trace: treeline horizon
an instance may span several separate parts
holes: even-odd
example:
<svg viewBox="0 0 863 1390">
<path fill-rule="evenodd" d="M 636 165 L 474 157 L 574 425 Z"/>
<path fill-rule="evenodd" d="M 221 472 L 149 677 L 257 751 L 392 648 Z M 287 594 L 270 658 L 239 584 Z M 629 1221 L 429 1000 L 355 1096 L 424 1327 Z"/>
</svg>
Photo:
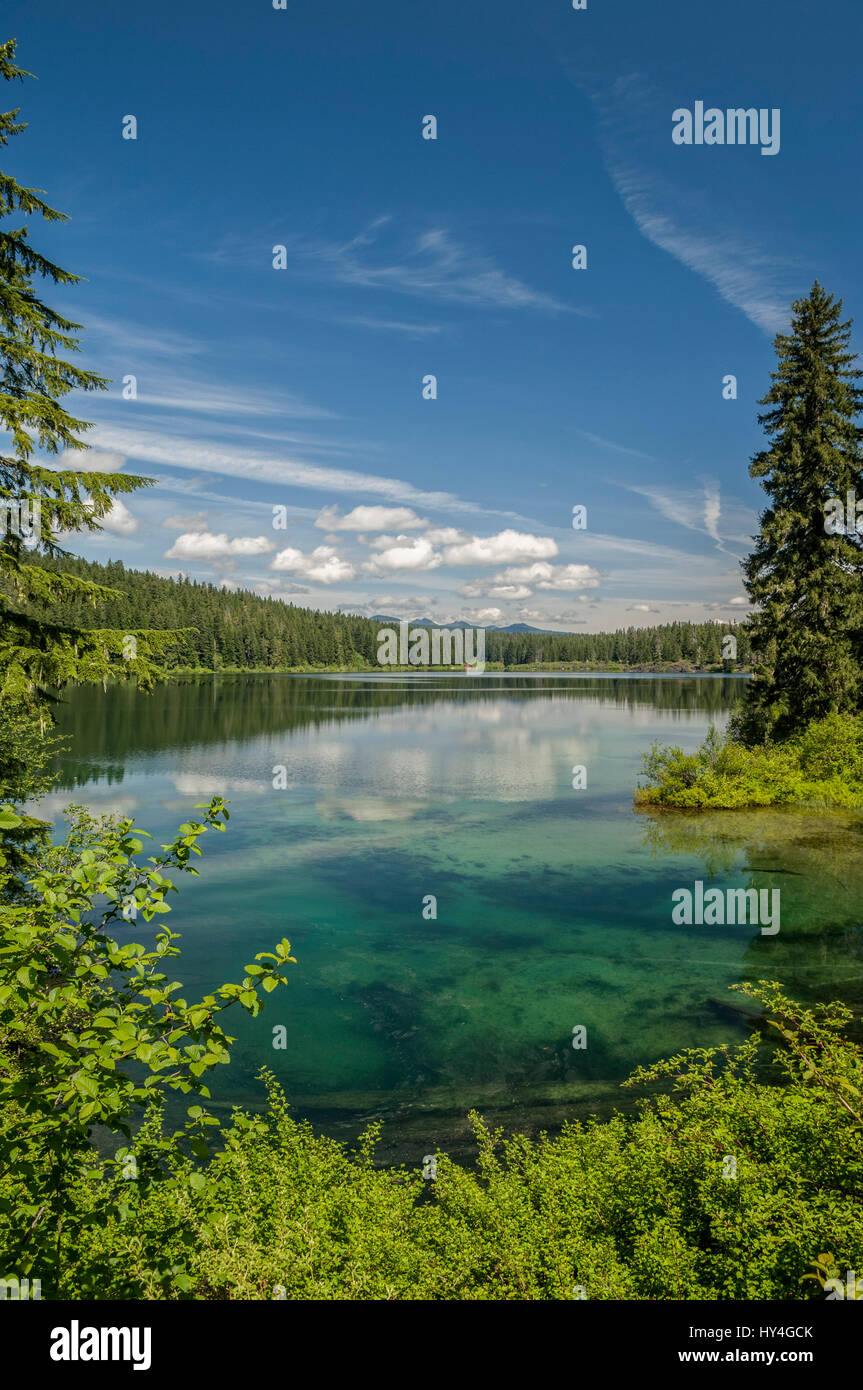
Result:
<svg viewBox="0 0 863 1390">
<path fill-rule="evenodd" d="M 230 590 L 187 576 L 176 579 L 126 567 L 121 561 L 88 561 L 78 557 L 40 557 L 29 561 L 51 572 L 72 575 L 118 591 L 118 597 L 94 604 L 84 595 L 54 601 L 42 611 L 32 604 L 33 614 L 56 623 L 86 629 L 189 629 L 159 656 L 165 670 L 288 670 L 305 667 L 358 668 L 378 666 L 380 620 L 344 613 L 302 607 L 243 589 Z M 509 668 L 542 663 L 604 664 L 641 667 L 674 664 L 693 669 L 716 667 L 730 671 L 747 665 L 751 654 L 745 625 L 681 621 L 649 627 L 633 627 L 598 633 L 531 632 L 511 633 L 486 628 L 486 661 Z M 723 660 L 723 639 L 731 630 L 737 642 L 737 659 Z"/>
</svg>

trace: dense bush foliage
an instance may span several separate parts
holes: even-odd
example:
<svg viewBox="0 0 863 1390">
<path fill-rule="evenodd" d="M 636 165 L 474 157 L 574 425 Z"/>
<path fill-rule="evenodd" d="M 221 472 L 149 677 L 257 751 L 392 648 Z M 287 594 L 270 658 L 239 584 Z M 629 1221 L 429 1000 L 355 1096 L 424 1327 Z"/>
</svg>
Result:
<svg viewBox="0 0 863 1390">
<path fill-rule="evenodd" d="M 203 1079 L 214 1066 L 228 1062 L 231 1039 L 220 1026 L 223 1013 L 236 1004 L 255 1015 L 260 1009 L 259 987 L 268 993 L 285 981 L 280 969 L 292 960 L 286 940 L 245 967 L 242 984 L 227 984 L 190 1005 L 162 968 L 178 952 L 175 933 L 160 929 L 151 945 L 118 941 L 112 933 L 141 917 L 144 924 L 170 911 L 171 871 L 197 872 L 191 861 L 205 832 L 225 829 L 228 813 L 223 801 L 214 798 L 201 821 L 188 821 L 162 853 L 143 858 L 143 840 L 128 819 L 97 820 L 78 809 L 64 844 L 38 844 L 29 855 L 24 884 L 6 855 L 0 855 L 0 899 L 3 903 L 0 948 L 0 1251 L 6 1272 L 19 1278 L 38 1277 L 56 1292 L 67 1291 L 67 1262 L 84 1239 L 89 1224 L 127 1216 L 131 1192 L 146 1193 L 181 1156 L 208 1158 L 207 1129 L 217 1123 L 199 1104 L 190 1108 L 185 1128 L 165 1136 L 158 1121 L 165 1091 L 210 1095 Z M 139 1153 L 131 1156 L 124 1146 L 106 1163 L 95 1146 L 96 1133 L 130 1139 L 132 1122 L 144 1120 Z M 92 1270 L 74 1285 L 79 1295 L 98 1296 L 103 1277 Z M 0 827 L 12 829 L 20 818 L 9 806 L 0 809 Z M 203 1182 L 198 1173 L 190 1173 L 192 1187 Z"/>
<path fill-rule="evenodd" d="M 844 1271 L 863 1261 L 863 1136 L 859 1112 L 863 1070 L 859 1053 L 837 1033 L 847 1014 L 838 1005 L 819 1018 L 793 1007 L 769 985 L 749 991 L 768 1005 L 786 1033 L 787 1044 L 774 1065 L 786 1073 L 786 1086 L 764 1084 L 756 1078 L 756 1041 L 730 1052 L 691 1052 L 636 1076 L 638 1082 L 671 1077 L 677 1093 L 646 1099 L 639 1117 L 570 1125 L 559 1139 L 499 1138 L 474 1117 L 479 1156 L 475 1170 L 439 1157 L 434 1183 L 406 1170 L 376 1170 L 371 1163 L 372 1130 L 358 1156 L 290 1118 L 283 1096 L 270 1077 L 270 1110 L 263 1119 L 237 1115 L 199 1193 L 166 1184 L 141 1208 L 135 1226 L 93 1227 L 83 1265 L 120 1253 L 123 1272 L 112 1290 L 158 1296 L 160 1285 L 147 1270 L 147 1251 L 165 1249 L 174 1265 L 186 1262 L 191 1296 L 206 1298 L 349 1299 L 794 1299 L 821 1294 L 801 1281 L 822 1250 L 830 1250 Z"/>
<path fill-rule="evenodd" d="M 55 784 L 56 776 L 53 760 L 63 747 L 65 740 L 52 731 L 44 710 L 0 700 L 0 807 L 29 800 L 41 796 Z M 32 816 L 20 813 L 11 818 L 0 813 L 0 863 L 3 855 L 10 875 L 7 881 L 7 896 L 20 892 L 20 879 L 38 842 L 45 842 L 50 831 L 48 824 Z"/>
<path fill-rule="evenodd" d="M 471 1169 L 438 1155 L 436 1177 L 374 1166 L 374 1127 L 354 1152 L 292 1119 L 279 1086 L 264 1072 L 270 1104 L 263 1116 L 236 1112 L 225 1129 L 198 1103 L 178 1131 L 164 1130 L 162 1096 L 171 1089 L 207 1097 L 207 1070 L 228 1059 L 231 1041 L 219 1024 L 225 1009 L 236 1004 L 255 1013 L 290 958 L 287 942 L 245 966 L 245 978 L 189 1004 L 162 968 L 178 951 L 176 933 L 160 931 L 151 946 L 116 939 L 108 930 L 130 934 L 129 905 L 140 925 L 169 910 L 170 871 L 187 869 L 205 831 L 225 824 L 225 806 L 217 802 L 148 860 L 132 823 L 76 814 L 66 843 L 41 851 L 23 898 L 5 906 L 0 982 L 0 1277 L 41 1278 L 43 1297 L 374 1299 L 649 1299 L 822 1297 L 818 1284 L 801 1282 L 825 1251 L 842 1268 L 863 1268 L 863 1057 L 841 1033 L 851 1014 L 840 1004 L 806 1010 L 785 1000 L 774 983 L 744 987 L 781 1031 L 777 1050 L 751 1040 L 736 1049 L 695 1050 L 636 1074 L 630 1084 L 650 1088 L 637 1115 L 569 1125 L 559 1138 L 501 1138 L 474 1116 L 479 1162 Z"/>
<path fill-rule="evenodd" d="M 644 771 L 649 783 L 636 792 L 636 803 L 641 806 L 696 808 L 736 808 L 778 805 L 803 805 L 851 809 L 863 806 L 863 716 L 833 715 L 810 723 L 803 732 L 780 743 L 747 747 L 729 735 L 722 740 L 713 729 L 697 753 L 685 754 L 680 748 L 655 745 L 644 758 Z"/>
</svg>

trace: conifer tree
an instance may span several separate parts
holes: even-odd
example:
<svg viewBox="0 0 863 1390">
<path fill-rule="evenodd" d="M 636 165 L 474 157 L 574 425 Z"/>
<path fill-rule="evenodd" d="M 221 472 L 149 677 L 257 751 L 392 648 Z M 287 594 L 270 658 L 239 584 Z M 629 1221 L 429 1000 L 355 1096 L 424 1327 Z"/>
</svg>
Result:
<svg viewBox="0 0 863 1390">
<path fill-rule="evenodd" d="M 95 603 L 117 596 L 100 585 L 27 562 L 25 553 L 63 556 L 59 538 L 69 532 L 101 530 L 100 519 L 110 512 L 115 497 L 149 485 L 149 480 L 131 475 L 49 467 L 33 458 L 36 449 L 49 456 L 89 447 L 78 436 L 91 425 L 69 414 L 59 402 L 68 391 L 105 389 L 107 380 L 59 355 L 79 351 L 78 325 L 51 309 L 40 297 L 33 283 L 41 279 L 65 288 L 81 280 L 44 257 L 30 245 L 27 226 L 8 226 L 9 217 L 38 215 L 51 224 L 67 218 L 44 201 L 39 190 L 22 186 L 11 175 L 0 171 L 0 382 L 0 429 L 8 438 L 0 451 L 0 699 L 39 705 L 54 689 L 69 681 L 106 680 L 109 674 L 133 676 L 149 687 L 159 673 L 153 656 L 174 638 L 165 632 L 81 628 L 50 621 L 43 613 L 46 604 L 83 598 Z M 16 40 L 0 43 L 0 76 L 9 83 L 33 76 L 15 64 Z M 25 129 L 17 108 L 0 114 L 0 149 Z M 29 609 L 34 603 L 44 609 L 39 618 Z"/>
<path fill-rule="evenodd" d="M 816 281 L 807 298 L 793 302 L 790 334 L 777 334 L 774 344 L 779 364 L 761 404 L 769 408 L 758 417 L 770 444 L 751 460 L 750 475 L 760 479 L 769 500 L 752 553 L 744 563 L 746 588 L 756 609 L 747 625 L 747 638 L 756 657 L 742 712 L 735 722 L 736 735 L 748 743 L 779 740 L 831 712 L 859 712 L 863 695 L 861 632 L 863 625 L 863 545 L 852 514 L 835 534 L 829 522 L 831 498 L 845 502 L 850 490 L 863 499 L 862 433 L 856 421 L 863 402 L 855 356 L 849 349 L 852 321 L 842 321 L 842 301 L 834 298 Z"/>
</svg>

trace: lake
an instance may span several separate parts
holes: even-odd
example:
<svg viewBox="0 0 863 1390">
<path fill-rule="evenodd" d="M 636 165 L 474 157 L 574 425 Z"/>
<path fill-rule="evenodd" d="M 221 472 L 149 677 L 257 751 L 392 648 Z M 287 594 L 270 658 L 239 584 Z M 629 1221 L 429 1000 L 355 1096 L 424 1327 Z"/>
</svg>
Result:
<svg viewBox="0 0 863 1390">
<path fill-rule="evenodd" d="M 631 802 L 643 754 L 655 739 L 694 750 L 712 722 L 723 727 L 744 685 L 733 677 L 441 674 L 211 677 L 174 682 L 147 696 L 126 685 L 66 692 L 59 727 L 73 736 L 59 790 L 41 804 L 55 818 L 70 800 L 133 816 L 160 844 L 212 794 L 232 801 L 228 834 L 204 836 L 200 878 L 182 875 L 169 925 L 182 933 L 183 956 L 174 966 L 187 999 L 242 976 L 244 963 L 286 935 L 299 962 L 256 1020 L 232 1010 L 228 1030 L 238 1036 L 231 1065 L 212 1074 L 213 1110 L 262 1104 L 258 1069 L 269 1066 L 283 1083 L 296 1113 L 335 1137 L 354 1140 L 369 1120 L 383 1120 L 382 1158 L 417 1163 L 434 1148 L 469 1153 L 468 1110 L 510 1130 L 555 1131 L 566 1119 L 633 1104 L 619 1083 L 634 1067 L 688 1047 L 740 1041 L 750 1027 L 732 983 L 762 977 L 781 980 L 796 997 L 863 1003 L 860 915 L 863 816 L 787 812 L 635 813 Z M 700 879 L 720 887 L 781 889 L 781 930 L 771 937 L 752 926 L 674 926 L 671 893 Z M 287 1048 L 273 1047 L 275 1025 L 286 1029 Z M 153 927 L 137 922 L 132 939 L 149 939 Z"/>
</svg>

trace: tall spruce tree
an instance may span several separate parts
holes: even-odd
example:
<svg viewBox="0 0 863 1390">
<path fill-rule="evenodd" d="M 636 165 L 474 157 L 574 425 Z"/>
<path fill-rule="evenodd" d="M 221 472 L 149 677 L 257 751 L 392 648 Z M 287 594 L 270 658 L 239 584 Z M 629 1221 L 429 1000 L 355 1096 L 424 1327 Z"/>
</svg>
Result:
<svg viewBox="0 0 863 1390">
<path fill-rule="evenodd" d="M 167 632 L 81 629 L 47 620 L 43 605 L 85 597 L 94 604 L 116 596 L 112 591 L 71 574 L 48 570 L 25 560 L 24 550 L 54 556 L 66 555 L 57 538 L 75 531 L 97 531 L 117 496 L 149 485 L 149 480 L 132 475 L 46 467 L 32 458 L 37 448 L 47 455 L 89 448 L 78 436 L 91 425 L 69 414 L 58 402 L 68 391 L 105 389 L 107 380 L 66 360 L 58 354 L 79 351 L 78 325 L 46 306 L 33 287 L 37 277 L 65 287 L 81 280 L 44 257 L 30 245 L 27 226 L 0 228 L 0 429 L 7 433 L 10 453 L 0 456 L 0 698 L 42 706 L 52 690 L 70 681 L 106 680 L 110 673 L 134 677 L 148 687 L 159 674 L 155 654 L 175 638 Z M 41 199 L 41 191 L 22 186 L 11 176 L 0 171 L 0 219 L 37 214 L 50 223 L 67 219 Z M 10 82 L 33 76 L 15 64 L 16 40 L 0 44 L 0 76 Z M 0 148 L 26 128 L 17 109 L 0 114 Z M 27 608 L 35 603 L 44 609 L 40 618 Z"/>
<path fill-rule="evenodd" d="M 771 373 L 772 385 L 760 403 L 770 408 L 758 416 L 770 445 L 752 458 L 749 473 L 760 481 L 771 502 L 762 514 L 755 549 L 743 565 L 749 598 L 757 607 L 746 627 L 754 659 L 754 679 L 748 684 L 743 710 L 735 722 L 736 735 L 749 744 L 781 739 L 831 712 L 859 712 L 863 695 L 861 632 L 863 628 L 863 541 L 855 529 L 855 516 L 845 517 L 845 529 L 832 535 L 827 518 L 830 499 L 846 500 L 849 489 L 863 499 L 863 433 L 856 422 L 863 400 L 855 354 L 849 351 L 851 320 L 842 322 L 842 301 L 835 299 L 816 280 L 807 298 L 793 302 L 791 332 L 774 338 L 779 368 Z"/>
</svg>

